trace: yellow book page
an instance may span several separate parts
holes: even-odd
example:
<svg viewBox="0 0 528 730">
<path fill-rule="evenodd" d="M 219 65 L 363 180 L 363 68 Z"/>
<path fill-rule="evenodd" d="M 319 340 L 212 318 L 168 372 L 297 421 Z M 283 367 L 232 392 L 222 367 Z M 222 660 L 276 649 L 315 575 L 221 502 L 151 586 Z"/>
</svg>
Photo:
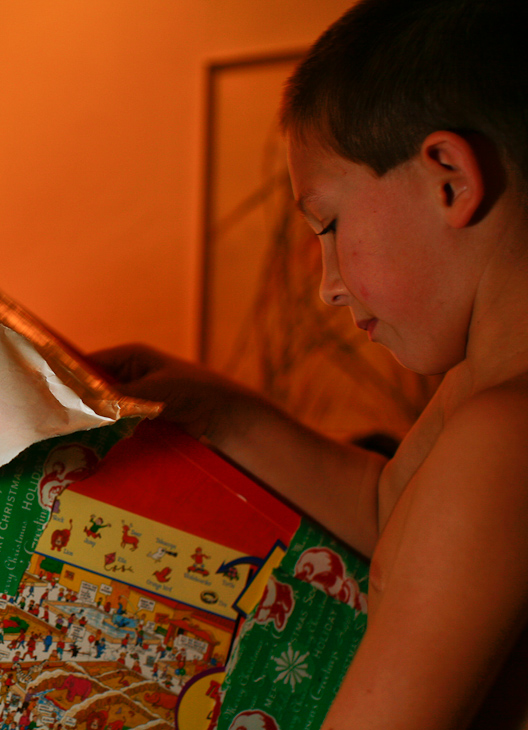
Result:
<svg viewBox="0 0 528 730">
<path fill-rule="evenodd" d="M 37 546 L 37 552 L 113 580 L 117 580 L 164 597 L 206 610 L 233 620 L 238 616 L 232 606 L 248 581 L 249 566 L 241 553 L 226 547 L 77 493 L 67 491 L 60 497 L 60 512 L 53 515 Z M 80 600 L 95 600 L 88 580 L 78 587 Z"/>
</svg>

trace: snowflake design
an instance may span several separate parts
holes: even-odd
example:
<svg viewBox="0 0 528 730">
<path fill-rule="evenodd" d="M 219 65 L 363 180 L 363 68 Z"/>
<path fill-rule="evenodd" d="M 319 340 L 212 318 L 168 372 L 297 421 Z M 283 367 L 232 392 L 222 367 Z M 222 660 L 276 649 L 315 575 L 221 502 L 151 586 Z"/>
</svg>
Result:
<svg viewBox="0 0 528 730">
<path fill-rule="evenodd" d="M 273 658 L 277 665 L 276 670 L 278 674 L 274 681 L 275 682 L 283 681 L 285 685 L 290 684 L 292 691 L 294 691 L 296 685 L 306 678 L 311 678 L 311 675 L 306 671 L 308 668 L 308 663 L 305 661 L 310 653 L 301 654 L 301 652 L 293 649 L 290 645 L 287 650 L 282 653 L 278 658 Z"/>
</svg>

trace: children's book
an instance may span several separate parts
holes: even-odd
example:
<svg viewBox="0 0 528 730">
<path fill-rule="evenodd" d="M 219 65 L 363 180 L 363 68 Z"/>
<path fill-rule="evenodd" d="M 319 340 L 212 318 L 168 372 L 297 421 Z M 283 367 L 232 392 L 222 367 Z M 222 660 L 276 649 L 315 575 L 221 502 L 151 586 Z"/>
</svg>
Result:
<svg viewBox="0 0 528 730">
<path fill-rule="evenodd" d="M 262 592 L 268 576 L 281 559 L 301 520 L 297 514 L 211 451 L 167 423 L 143 421 L 130 436 L 116 442 L 91 475 L 62 492 L 53 503 L 51 517 L 32 554 L 16 595 L 1 597 L 0 673 L 0 716 L 6 728 L 16 721 L 17 727 L 121 730 L 125 728 L 178 728 L 182 730 L 207 730 L 217 725 L 225 666 L 239 623 Z M 51 440 L 31 447 L 57 454 L 57 447 L 81 450 L 86 461 L 91 459 L 85 433 Z M 115 425 L 86 433 L 115 442 Z"/>
</svg>

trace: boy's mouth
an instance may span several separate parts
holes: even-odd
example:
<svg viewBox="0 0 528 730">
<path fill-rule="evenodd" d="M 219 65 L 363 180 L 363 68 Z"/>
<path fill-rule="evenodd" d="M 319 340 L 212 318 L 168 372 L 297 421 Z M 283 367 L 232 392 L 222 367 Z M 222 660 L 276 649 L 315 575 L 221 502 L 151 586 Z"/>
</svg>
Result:
<svg viewBox="0 0 528 730">
<path fill-rule="evenodd" d="M 372 339 L 373 333 L 378 321 L 375 317 L 370 319 L 365 319 L 357 322 L 357 327 L 367 332 L 370 339 Z"/>
</svg>

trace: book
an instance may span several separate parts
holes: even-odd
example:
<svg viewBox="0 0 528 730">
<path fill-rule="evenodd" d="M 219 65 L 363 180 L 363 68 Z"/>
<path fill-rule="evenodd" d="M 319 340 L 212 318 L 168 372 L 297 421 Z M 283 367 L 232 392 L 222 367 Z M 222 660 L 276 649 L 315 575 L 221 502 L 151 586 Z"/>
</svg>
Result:
<svg viewBox="0 0 528 730">
<path fill-rule="evenodd" d="M 272 569 L 277 565 L 300 523 L 299 515 L 203 445 L 163 421 L 144 421 L 128 436 L 115 443 L 115 425 L 95 430 L 100 443 L 105 437 L 114 443 L 93 474 L 62 492 L 54 502 L 51 517 L 36 546 L 15 597 L 3 594 L 0 605 L 0 673 L 0 720 L 24 719 L 34 728 L 67 727 L 119 730 L 126 728 L 178 728 L 182 730 L 208 730 L 216 725 L 227 658 L 245 612 L 242 606 L 248 582 L 255 592 L 255 572 L 263 582 L 256 592 L 257 600 Z M 37 446 L 52 453 L 58 439 Z M 71 445 L 84 433 L 60 437 Z"/>
</svg>

